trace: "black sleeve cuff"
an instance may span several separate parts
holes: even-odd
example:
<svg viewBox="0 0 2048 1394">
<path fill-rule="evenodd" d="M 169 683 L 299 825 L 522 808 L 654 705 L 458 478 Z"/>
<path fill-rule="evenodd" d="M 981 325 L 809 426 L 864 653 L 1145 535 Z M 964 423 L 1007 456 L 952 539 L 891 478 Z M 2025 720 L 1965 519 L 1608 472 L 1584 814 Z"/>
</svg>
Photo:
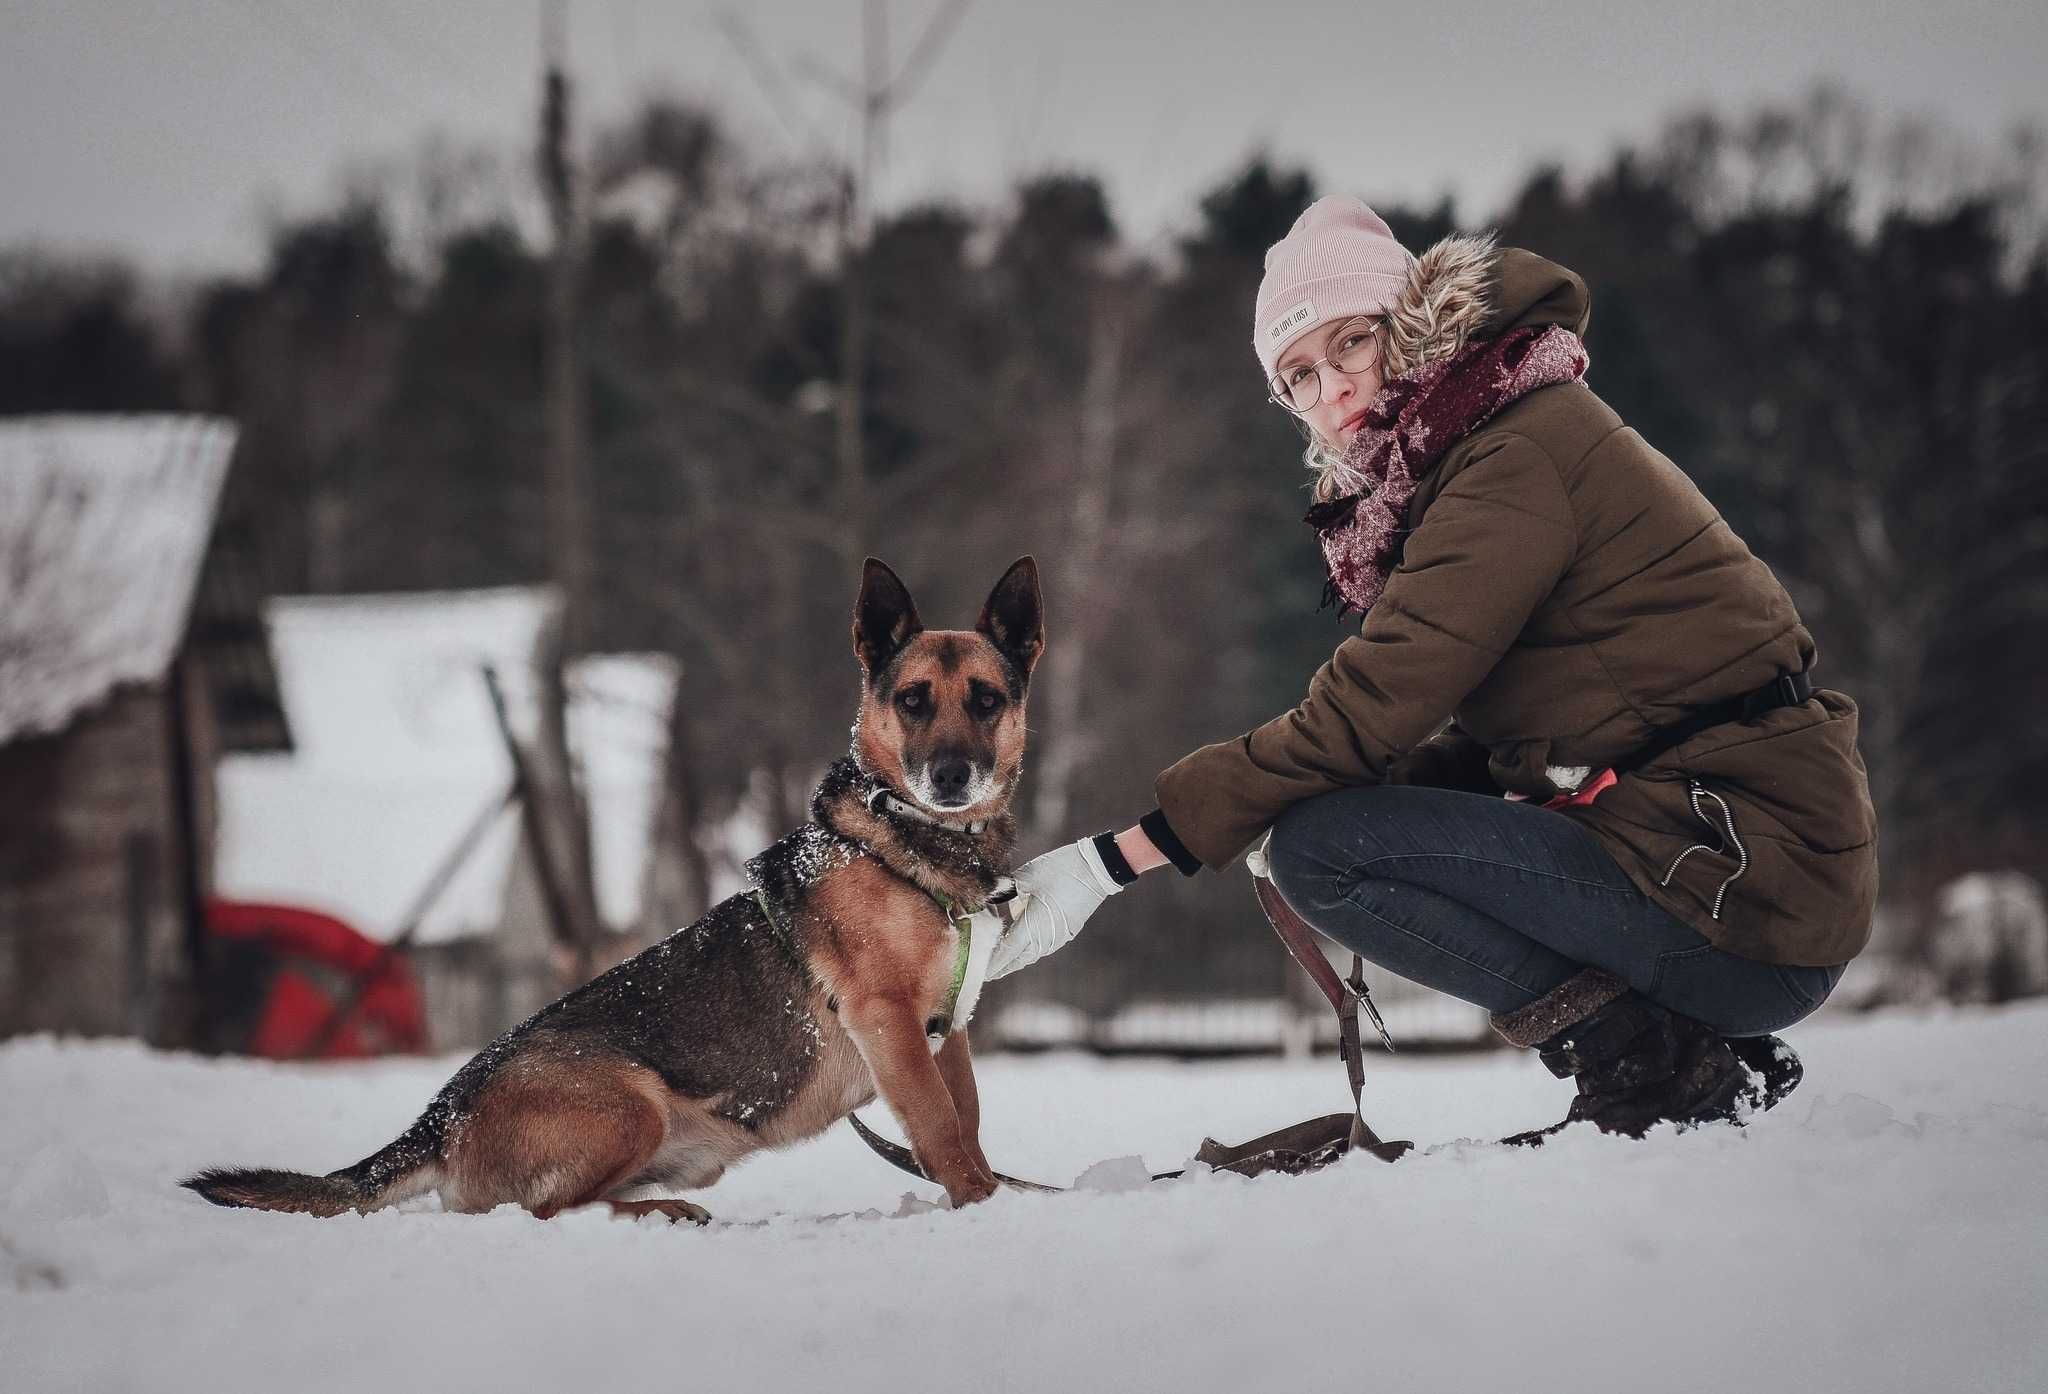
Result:
<svg viewBox="0 0 2048 1394">
<path fill-rule="evenodd" d="M 1202 862 L 1190 852 L 1170 827 L 1162 810 L 1156 808 L 1140 819 L 1139 826 L 1157 849 L 1166 856 L 1184 876 L 1194 876 L 1202 867 Z"/>
<path fill-rule="evenodd" d="M 1133 868 L 1117 843 L 1113 832 L 1105 831 L 1090 839 L 1107 872 L 1118 887 L 1128 886 L 1138 878 L 1138 874 Z"/>
</svg>

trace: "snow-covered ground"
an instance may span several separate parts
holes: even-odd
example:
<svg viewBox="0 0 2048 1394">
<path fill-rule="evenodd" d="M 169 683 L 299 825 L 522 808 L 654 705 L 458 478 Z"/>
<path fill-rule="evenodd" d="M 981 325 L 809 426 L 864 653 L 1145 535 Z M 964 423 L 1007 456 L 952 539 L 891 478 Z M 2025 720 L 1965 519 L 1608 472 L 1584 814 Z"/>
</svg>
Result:
<svg viewBox="0 0 2048 1394">
<path fill-rule="evenodd" d="M 16 1041 L 0 1049 L 0 1389 L 29 1391 L 1010 1390 L 1716 1390 L 2048 1390 L 2048 1003 L 2019 1008 L 1827 1021 L 1794 1034 L 1810 1071 L 1800 1093 L 1745 1132 L 1725 1126 L 1638 1143 L 1570 1136 L 1535 1154 L 1454 1142 L 1391 1167 L 1359 1158 L 1307 1178 L 1219 1178 L 1054 1196 L 1007 1194 L 957 1215 L 926 1207 L 933 1191 L 883 1167 L 847 1131 L 747 1165 L 699 1197 L 721 1220 L 707 1230 L 581 1214 L 543 1223 L 508 1209 L 478 1218 L 439 1213 L 431 1198 L 387 1214 L 326 1220 L 214 1209 L 171 1183 L 204 1163 L 272 1164 L 322 1171 L 351 1161 L 392 1137 L 456 1062 L 291 1067 L 154 1054 L 132 1045 Z M 983 1061 L 987 1148 L 999 1169 L 1056 1182 L 1133 1151 L 1156 1169 L 1179 1163 L 1206 1131 L 1233 1140 L 1343 1104 L 1342 1072 L 1331 1060 L 1198 1065 L 1054 1056 Z M 1558 1116 L 1567 1095 L 1530 1057 L 1372 1060 L 1368 1114 L 1387 1136 L 1489 1136 Z"/>
</svg>

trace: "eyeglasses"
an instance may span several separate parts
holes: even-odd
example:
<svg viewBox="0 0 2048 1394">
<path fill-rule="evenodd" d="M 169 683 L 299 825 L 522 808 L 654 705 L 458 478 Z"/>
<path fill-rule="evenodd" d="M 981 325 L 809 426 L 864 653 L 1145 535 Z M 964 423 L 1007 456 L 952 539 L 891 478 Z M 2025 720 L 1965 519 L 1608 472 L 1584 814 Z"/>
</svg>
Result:
<svg viewBox="0 0 2048 1394">
<path fill-rule="evenodd" d="M 1322 378 L 1321 368 L 1326 363 L 1340 372 L 1354 374 L 1366 371 L 1379 360 L 1380 348 L 1377 327 L 1371 319 L 1360 317 L 1346 322 L 1331 336 L 1329 354 L 1312 363 L 1289 365 L 1268 380 L 1269 400 L 1297 415 L 1305 414 L 1320 402 Z"/>
</svg>

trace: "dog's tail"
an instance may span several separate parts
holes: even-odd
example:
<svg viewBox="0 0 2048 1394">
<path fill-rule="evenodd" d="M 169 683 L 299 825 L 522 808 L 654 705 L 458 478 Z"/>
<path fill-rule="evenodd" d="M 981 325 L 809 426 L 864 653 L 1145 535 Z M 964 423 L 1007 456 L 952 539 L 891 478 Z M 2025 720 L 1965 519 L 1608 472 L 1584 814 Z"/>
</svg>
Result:
<svg viewBox="0 0 2048 1394">
<path fill-rule="evenodd" d="M 331 1217 L 347 1211 L 368 1212 L 431 1190 L 440 1181 L 440 1129 L 424 1117 L 391 1144 L 350 1167 L 321 1176 L 270 1169 L 208 1168 L 178 1183 L 217 1205 Z"/>
</svg>

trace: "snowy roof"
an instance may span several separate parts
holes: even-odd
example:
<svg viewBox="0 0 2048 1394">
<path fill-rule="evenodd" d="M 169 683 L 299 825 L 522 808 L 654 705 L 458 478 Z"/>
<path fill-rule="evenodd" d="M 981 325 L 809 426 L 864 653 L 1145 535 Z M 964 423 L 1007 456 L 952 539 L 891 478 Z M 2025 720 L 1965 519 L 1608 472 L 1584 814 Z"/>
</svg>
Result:
<svg viewBox="0 0 2048 1394">
<path fill-rule="evenodd" d="M 57 732 L 123 684 L 155 682 L 169 668 L 183 636 L 236 433 L 230 422 L 190 416 L 50 416 L 0 422 L 0 743 L 24 736 Z"/>
<path fill-rule="evenodd" d="M 310 905 L 338 915 L 373 937 L 387 939 L 400 932 L 414 900 L 472 822 L 504 795 L 513 778 L 480 675 L 485 662 L 498 669 L 515 731 L 528 738 L 535 727 L 536 659 L 560 609 L 552 588 L 534 587 L 441 593 L 273 599 L 267 614 L 298 751 L 294 756 L 234 756 L 219 767 L 221 825 L 217 883 L 226 896 Z M 631 655 L 586 659 L 570 668 L 569 733 L 588 780 L 599 909 L 606 922 L 623 926 L 635 920 L 660 791 L 660 756 L 676 679 L 668 659 Z M 421 923 L 418 942 L 444 941 L 497 928 L 518 843 L 518 821 L 500 816 Z"/>
</svg>

